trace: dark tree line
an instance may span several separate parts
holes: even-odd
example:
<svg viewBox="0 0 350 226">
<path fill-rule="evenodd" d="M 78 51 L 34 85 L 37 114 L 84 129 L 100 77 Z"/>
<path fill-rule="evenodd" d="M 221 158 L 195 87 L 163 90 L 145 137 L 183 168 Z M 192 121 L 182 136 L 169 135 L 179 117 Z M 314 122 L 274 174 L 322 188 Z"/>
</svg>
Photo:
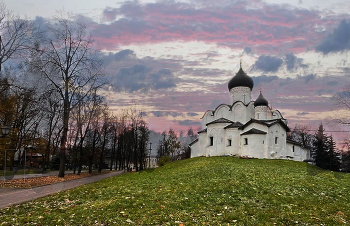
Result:
<svg viewBox="0 0 350 226">
<path fill-rule="evenodd" d="M 94 167 L 100 171 L 105 168 L 114 169 L 134 168 L 140 170 L 144 169 L 149 137 L 149 129 L 141 114 L 137 113 L 135 109 L 128 111 L 120 117 L 113 116 L 104 99 L 99 94 L 104 85 L 102 78 L 104 74 L 102 63 L 99 52 L 93 49 L 93 41 L 84 24 L 62 14 L 56 17 L 53 22 L 47 26 L 47 31 L 42 32 L 29 21 L 14 17 L 6 8 L 4 4 L 0 4 L 0 67 L 0 112 L 0 127 L 11 126 L 10 134 L 6 137 L 0 137 L 0 167 L 3 167 L 4 151 L 10 149 L 20 151 L 19 158 L 15 160 L 15 152 L 9 153 L 11 161 L 6 165 L 12 167 L 15 163 L 23 165 L 23 157 L 25 152 L 33 152 L 42 154 L 42 170 L 50 169 L 59 169 L 59 176 L 63 177 L 67 168 L 73 169 L 75 173 L 80 174 L 85 167 L 91 172 Z M 17 61 L 9 63 L 15 57 Z"/>
<path fill-rule="evenodd" d="M 334 141 L 332 136 L 327 136 L 324 132 L 323 125 L 321 124 L 316 134 L 315 135 L 315 139 L 313 143 L 312 154 L 315 164 L 315 165 L 320 167 L 324 169 L 335 171 L 340 171 L 342 166 L 341 165 L 341 157 L 339 151 L 337 150 L 335 141 Z"/>
<path fill-rule="evenodd" d="M 311 153 L 311 159 L 314 164 L 324 169 L 335 171 L 345 171 L 349 172 L 348 170 L 344 170 L 350 167 L 349 163 L 350 163 L 347 159 L 350 153 L 349 150 L 343 153 L 337 148 L 336 143 L 333 138 L 334 137 L 326 135 L 322 123 L 314 135 L 310 126 L 298 126 L 289 134 L 289 138 L 299 143 L 304 147 L 310 149 Z"/>
<path fill-rule="evenodd" d="M 183 159 L 190 158 L 190 151 L 189 144 L 197 138 L 197 137 L 192 128 L 188 128 L 187 135 L 188 136 L 184 137 L 184 132 L 182 131 L 180 132 L 180 136 L 178 136 L 174 130 L 170 128 L 168 132 L 164 131 L 161 136 L 162 137 L 159 141 L 158 147 L 157 150 L 157 157 L 158 163 L 159 165 L 163 165 L 168 162 Z"/>
</svg>

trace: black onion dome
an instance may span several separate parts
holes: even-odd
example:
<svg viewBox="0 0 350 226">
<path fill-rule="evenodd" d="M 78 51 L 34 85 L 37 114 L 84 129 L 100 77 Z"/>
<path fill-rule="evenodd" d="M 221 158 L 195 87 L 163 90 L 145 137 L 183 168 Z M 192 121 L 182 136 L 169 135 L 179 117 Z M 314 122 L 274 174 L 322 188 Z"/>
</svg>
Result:
<svg viewBox="0 0 350 226">
<path fill-rule="evenodd" d="M 241 67 L 239 70 L 233 78 L 229 81 L 228 85 L 228 89 L 230 90 L 235 87 L 243 86 L 244 87 L 248 87 L 252 90 L 254 86 L 254 84 L 253 79 L 246 74 Z"/>
<path fill-rule="evenodd" d="M 268 102 L 264 97 L 261 92 L 260 90 L 260 94 L 258 98 L 254 101 L 254 105 L 255 107 L 260 106 L 268 106 Z"/>
</svg>

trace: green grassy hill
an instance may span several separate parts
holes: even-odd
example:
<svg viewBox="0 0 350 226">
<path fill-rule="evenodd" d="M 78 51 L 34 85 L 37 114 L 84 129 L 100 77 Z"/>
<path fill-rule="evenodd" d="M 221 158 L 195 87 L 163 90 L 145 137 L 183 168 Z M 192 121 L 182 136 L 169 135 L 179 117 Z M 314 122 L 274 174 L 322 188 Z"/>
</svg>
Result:
<svg viewBox="0 0 350 226">
<path fill-rule="evenodd" d="M 7 225 L 17 224 L 61 225 L 65 224 L 72 225 L 202 225 L 323 225 L 341 225 L 350 224 L 350 174 L 336 173 L 319 169 L 306 163 L 283 160 L 241 159 L 229 157 L 213 157 L 209 158 L 196 158 L 171 163 L 163 167 L 138 173 L 129 173 L 30 202 L 8 209 L 0 210 L 0 224 Z"/>
</svg>

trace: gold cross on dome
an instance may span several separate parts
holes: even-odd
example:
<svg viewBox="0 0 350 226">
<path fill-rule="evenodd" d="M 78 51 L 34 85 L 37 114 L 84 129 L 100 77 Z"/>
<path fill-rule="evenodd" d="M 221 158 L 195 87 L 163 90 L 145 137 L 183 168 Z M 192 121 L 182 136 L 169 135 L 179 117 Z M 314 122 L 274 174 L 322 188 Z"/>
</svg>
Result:
<svg viewBox="0 0 350 226">
<path fill-rule="evenodd" d="M 240 56 L 240 68 L 242 68 L 242 61 L 243 53 L 241 53 Z"/>
</svg>

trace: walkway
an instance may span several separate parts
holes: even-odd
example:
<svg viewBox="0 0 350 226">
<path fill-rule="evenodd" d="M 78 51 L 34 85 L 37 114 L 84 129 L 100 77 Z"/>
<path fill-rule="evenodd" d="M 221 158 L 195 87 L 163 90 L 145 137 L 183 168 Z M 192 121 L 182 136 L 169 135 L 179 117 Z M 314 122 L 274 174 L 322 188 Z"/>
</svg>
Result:
<svg viewBox="0 0 350 226">
<path fill-rule="evenodd" d="M 57 183 L 55 184 L 42 186 L 29 189 L 22 189 L 4 188 L 0 188 L 0 209 L 24 202 L 32 200 L 52 194 L 65 190 L 68 190 L 82 185 L 92 183 L 104 179 L 118 175 L 123 173 L 123 171 L 112 171 L 112 172 L 104 174 L 89 177 L 73 180 Z"/>
</svg>

